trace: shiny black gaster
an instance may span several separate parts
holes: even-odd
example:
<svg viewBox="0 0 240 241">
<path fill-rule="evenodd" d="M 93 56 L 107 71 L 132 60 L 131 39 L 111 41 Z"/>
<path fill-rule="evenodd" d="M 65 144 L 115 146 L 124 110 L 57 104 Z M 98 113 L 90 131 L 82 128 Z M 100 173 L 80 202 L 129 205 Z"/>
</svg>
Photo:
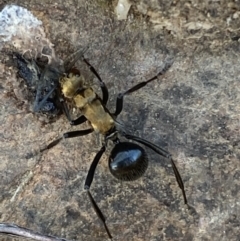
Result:
<svg viewBox="0 0 240 241">
<path fill-rule="evenodd" d="M 118 142 L 114 147 L 109 158 L 109 167 L 111 174 L 115 177 L 120 180 L 127 181 L 132 181 L 137 179 L 143 175 L 147 169 L 148 165 L 148 159 L 146 154 L 143 148 L 140 146 L 134 143 L 128 142 Z"/>
</svg>

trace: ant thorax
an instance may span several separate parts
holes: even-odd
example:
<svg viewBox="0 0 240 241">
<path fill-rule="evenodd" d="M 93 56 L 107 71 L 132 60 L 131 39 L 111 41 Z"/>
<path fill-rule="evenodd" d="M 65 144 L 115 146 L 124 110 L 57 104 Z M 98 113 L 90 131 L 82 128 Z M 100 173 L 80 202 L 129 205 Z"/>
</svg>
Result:
<svg viewBox="0 0 240 241">
<path fill-rule="evenodd" d="M 89 120 L 91 125 L 95 131 L 104 135 L 107 133 L 114 127 L 115 123 L 113 119 L 103 106 L 101 101 L 97 95 L 93 92 L 96 96 L 96 98 L 94 99 L 89 103 L 85 105 L 85 108 L 82 108 L 82 114 Z M 80 95 L 79 95 L 74 98 L 76 104 L 77 106 L 79 101 L 81 105 L 81 99 Z"/>
<path fill-rule="evenodd" d="M 107 110 L 103 106 L 100 98 L 91 87 L 85 85 L 83 75 L 75 75 L 71 73 L 67 76 L 69 77 L 64 77 L 60 79 L 61 89 L 62 87 L 62 92 L 65 98 L 74 100 L 75 106 L 80 109 L 82 114 L 86 117 L 95 131 L 104 135 L 111 130 L 114 126 L 114 121 L 112 117 Z"/>
</svg>

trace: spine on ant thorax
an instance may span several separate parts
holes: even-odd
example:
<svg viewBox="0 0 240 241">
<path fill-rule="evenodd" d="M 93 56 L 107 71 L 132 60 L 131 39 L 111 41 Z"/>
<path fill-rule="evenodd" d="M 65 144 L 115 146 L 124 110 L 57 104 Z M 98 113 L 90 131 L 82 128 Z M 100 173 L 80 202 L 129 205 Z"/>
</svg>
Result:
<svg viewBox="0 0 240 241">
<path fill-rule="evenodd" d="M 105 134 L 111 130 L 114 126 L 114 121 L 108 111 L 104 108 L 100 99 L 98 95 L 94 91 L 91 87 L 84 87 L 84 80 L 82 76 L 70 75 L 72 76 L 61 78 L 60 83 L 62 88 L 62 92 L 65 97 L 74 100 L 76 107 L 80 108 L 82 113 L 88 120 L 91 124 L 95 131 L 102 134 Z"/>
</svg>

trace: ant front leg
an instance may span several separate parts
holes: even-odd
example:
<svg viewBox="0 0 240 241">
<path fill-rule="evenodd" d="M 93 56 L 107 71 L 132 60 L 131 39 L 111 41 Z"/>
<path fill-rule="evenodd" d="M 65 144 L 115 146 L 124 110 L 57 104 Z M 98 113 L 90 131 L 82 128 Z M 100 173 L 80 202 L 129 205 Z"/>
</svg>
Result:
<svg viewBox="0 0 240 241">
<path fill-rule="evenodd" d="M 108 101 L 109 93 L 108 95 L 108 90 L 105 84 L 102 80 L 101 78 L 93 66 L 87 61 L 83 55 L 82 56 L 83 61 L 87 64 L 89 68 L 97 78 L 99 80 L 101 89 L 102 91 L 102 101 L 104 105 L 106 105 Z"/>
<path fill-rule="evenodd" d="M 93 179 L 96 168 L 101 158 L 103 153 L 105 152 L 106 148 L 107 147 L 103 146 L 96 155 L 92 163 L 88 172 L 84 187 L 84 188 L 87 192 L 88 196 L 95 211 L 97 215 L 102 222 L 108 235 L 111 240 L 112 238 L 112 236 L 106 224 L 106 220 L 102 212 L 95 201 L 89 189 L 90 189 Z"/>
<path fill-rule="evenodd" d="M 159 78 L 159 76 L 161 76 L 171 67 L 172 63 L 171 61 L 171 63 L 167 63 L 164 67 L 157 75 L 150 79 L 137 84 L 131 88 L 124 92 L 118 94 L 116 104 L 116 109 L 114 114 L 112 114 L 116 117 L 120 114 L 123 108 L 123 100 L 124 96 L 132 93 L 140 89 L 146 85 L 150 82 Z"/>
<path fill-rule="evenodd" d="M 76 119 L 74 120 L 71 119 L 69 109 L 66 102 L 63 97 L 60 90 L 58 89 L 59 102 L 62 109 L 62 110 L 70 123 L 70 125 L 72 125 L 73 126 L 82 124 L 87 121 L 86 117 L 83 115 L 82 115 Z"/>
</svg>

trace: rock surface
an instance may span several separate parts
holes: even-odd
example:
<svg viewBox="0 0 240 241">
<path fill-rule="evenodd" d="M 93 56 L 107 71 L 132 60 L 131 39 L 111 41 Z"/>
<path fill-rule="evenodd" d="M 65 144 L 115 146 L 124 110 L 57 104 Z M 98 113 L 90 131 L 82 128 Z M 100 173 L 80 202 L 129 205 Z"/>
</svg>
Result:
<svg viewBox="0 0 240 241">
<path fill-rule="evenodd" d="M 169 162 L 160 158 L 157 154 L 147 150 L 150 161 L 149 167 L 145 175 L 136 182 L 121 183 L 109 174 L 107 159 L 111 146 L 97 168 L 92 188 L 92 193 L 107 219 L 107 224 L 115 240 L 122 241 L 195 240 L 227 240 L 238 241 L 240 236 L 240 164 L 240 85 L 239 4 L 235 1 L 187 1 L 149 1 L 131 1 L 132 5 L 127 20 L 119 22 L 114 12 L 117 1 L 75 1 L 71 0 L 59 1 L 21 1 L 16 0 L 13 4 L 18 4 L 26 8 L 42 21 L 47 37 L 55 46 L 55 51 L 59 58 L 64 59 L 78 48 L 89 46 L 85 56 L 96 69 L 108 87 L 111 96 L 108 106 L 110 110 L 114 110 L 117 93 L 125 90 L 139 82 L 152 77 L 159 72 L 169 58 L 174 60 L 174 64 L 164 77 L 148 85 L 141 90 L 125 98 L 124 111 L 118 119 L 131 133 L 147 139 L 171 152 L 184 182 L 190 210 L 185 207 L 180 189 L 177 184 Z M 14 223 L 44 233 L 72 240 L 84 241 L 91 240 L 107 240 L 107 234 L 91 206 L 82 188 L 91 162 L 100 147 L 97 136 L 93 134 L 85 137 L 62 141 L 59 145 L 41 155 L 28 159 L 27 155 L 67 131 L 80 128 L 71 128 L 65 117 L 61 116 L 53 122 L 46 122 L 45 117 L 29 112 L 29 105 L 16 88 L 18 81 L 16 68 L 12 64 L 12 60 L 2 49 L 0 60 L 0 222 Z M 16 240 L 0 234 L 0 240 Z M 0 1 L 0 5 L 3 9 L 5 3 Z"/>
</svg>

